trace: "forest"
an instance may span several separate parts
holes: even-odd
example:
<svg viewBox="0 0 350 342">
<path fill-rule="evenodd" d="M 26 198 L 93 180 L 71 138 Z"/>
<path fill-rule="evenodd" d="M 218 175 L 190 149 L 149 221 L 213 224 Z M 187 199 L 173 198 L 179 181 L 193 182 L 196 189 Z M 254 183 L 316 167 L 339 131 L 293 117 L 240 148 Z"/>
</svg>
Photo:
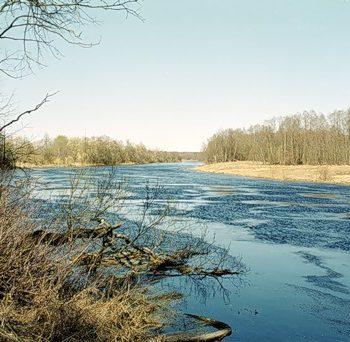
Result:
<svg viewBox="0 0 350 342">
<path fill-rule="evenodd" d="M 105 136 L 88 138 L 70 137 L 60 135 L 52 139 L 46 135 L 41 141 L 32 142 L 25 138 L 21 137 L 17 137 L 5 139 L 3 135 L 1 145 L 3 150 L 2 157 L 3 161 L 7 160 L 7 163 L 4 162 L 0 164 L 12 164 L 15 160 L 18 165 L 40 166 L 47 165 L 55 165 L 59 166 L 76 165 L 114 165 L 128 163 L 135 163 L 174 162 L 181 161 L 182 155 L 176 152 L 168 152 L 148 149 L 142 144 L 134 144 L 128 141 L 125 143 Z"/>
<path fill-rule="evenodd" d="M 333 165 L 350 164 L 350 110 L 337 110 L 328 115 L 320 114 L 314 111 L 277 118 L 268 121 L 263 124 L 251 126 L 247 129 L 229 129 L 221 130 L 209 138 L 203 149 L 204 158 L 209 163 L 235 161 L 256 161 L 268 164 L 295 165 Z"/>
</svg>

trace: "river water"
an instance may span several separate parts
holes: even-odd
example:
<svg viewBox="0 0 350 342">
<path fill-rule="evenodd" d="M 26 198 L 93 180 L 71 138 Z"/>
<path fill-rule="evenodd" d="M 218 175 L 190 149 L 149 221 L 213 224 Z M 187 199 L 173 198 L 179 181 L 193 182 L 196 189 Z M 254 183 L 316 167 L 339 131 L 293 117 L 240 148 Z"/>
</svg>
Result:
<svg viewBox="0 0 350 342">
<path fill-rule="evenodd" d="M 230 324 L 234 333 L 224 341 L 350 341 L 350 188 L 345 186 L 303 183 L 294 183 L 253 179 L 235 176 L 201 173 L 193 170 L 197 163 L 175 163 L 127 166 L 121 166 L 117 173 L 128 180 L 131 202 L 143 199 L 146 184 L 157 184 L 164 188 L 167 196 L 177 203 L 177 215 L 185 216 L 187 220 L 205 225 L 210 238 L 215 237 L 215 244 L 228 248 L 231 255 L 240 257 L 250 271 L 241 279 L 225 284 L 226 290 L 214 289 L 202 294 L 190 284 L 181 284 L 186 299 L 179 307 L 184 311 L 212 317 Z M 66 188 L 69 176 L 74 170 L 69 168 L 39 169 L 32 171 L 45 183 L 50 184 L 49 189 L 54 190 Z M 96 168 L 96 173 L 103 173 L 108 168 Z"/>
</svg>

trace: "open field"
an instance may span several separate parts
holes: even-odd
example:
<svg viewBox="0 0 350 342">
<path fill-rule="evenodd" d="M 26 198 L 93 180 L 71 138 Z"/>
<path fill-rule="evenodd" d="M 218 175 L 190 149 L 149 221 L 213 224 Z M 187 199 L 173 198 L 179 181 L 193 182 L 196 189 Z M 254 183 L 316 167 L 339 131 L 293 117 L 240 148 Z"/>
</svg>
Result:
<svg viewBox="0 0 350 342">
<path fill-rule="evenodd" d="M 205 172 L 229 174 L 248 177 L 252 177 L 277 180 L 314 182 L 336 184 L 350 185 L 350 165 L 270 165 L 259 162 L 243 161 L 239 161 L 237 162 L 227 162 L 210 164 L 199 166 L 195 170 Z"/>
</svg>

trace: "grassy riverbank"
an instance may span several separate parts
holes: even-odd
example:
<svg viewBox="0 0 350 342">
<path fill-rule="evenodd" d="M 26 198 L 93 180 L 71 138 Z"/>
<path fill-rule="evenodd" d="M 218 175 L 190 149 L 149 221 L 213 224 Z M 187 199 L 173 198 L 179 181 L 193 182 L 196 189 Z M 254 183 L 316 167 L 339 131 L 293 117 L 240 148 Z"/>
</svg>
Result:
<svg viewBox="0 0 350 342">
<path fill-rule="evenodd" d="M 199 166 L 195 169 L 204 172 L 218 173 L 260 178 L 277 180 L 294 181 L 317 182 L 322 183 L 339 184 L 350 185 L 350 165 L 270 165 L 259 162 L 243 161 L 236 162 L 227 162 L 210 164 Z"/>
</svg>

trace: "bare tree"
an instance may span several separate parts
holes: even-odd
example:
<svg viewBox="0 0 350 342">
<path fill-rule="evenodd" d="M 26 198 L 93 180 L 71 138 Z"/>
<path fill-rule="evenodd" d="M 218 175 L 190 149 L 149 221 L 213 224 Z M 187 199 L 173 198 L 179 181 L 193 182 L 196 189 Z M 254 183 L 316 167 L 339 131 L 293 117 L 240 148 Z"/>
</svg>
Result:
<svg viewBox="0 0 350 342">
<path fill-rule="evenodd" d="M 23 140 L 19 143 L 13 144 L 14 140 L 9 140 L 13 132 L 9 133 L 5 131 L 10 128 L 11 128 L 21 120 L 25 116 L 37 111 L 47 103 L 54 94 L 46 94 L 44 98 L 37 104 L 33 107 L 22 112 L 17 115 L 12 107 L 12 98 L 6 99 L 3 105 L 0 109 L 0 146 L 1 150 L 0 155 L 0 169 L 7 169 L 15 167 L 16 162 L 19 158 L 24 156 L 24 151 L 28 152 L 28 144 Z"/>
<path fill-rule="evenodd" d="M 0 110 L 0 118 L 3 119 L 3 123 L 0 127 L 0 134 L 2 134 L 5 130 L 5 129 L 18 122 L 23 116 L 28 115 L 38 110 L 45 104 L 49 101 L 49 99 L 55 94 L 46 94 L 44 98 L 37 104 L 32 108 L 24 111 L 19 114 L 18 114 L 6 121 L 6 119 L 9 115 L 9 112 L 1 112 L 1 107 Z M 7 108 L 10 104 L 9 101 L 8 103 L 3 109 Z"/>
<path fill-rule="evenodd" d="M 59 56 L 60 52 L 56 44 L 60 40 L 70 44 L 78 45 L 84 47 L 89 47 L 94 45 L 99 42 L 90 42 L 85 40 L 82 28 L 88 24 L 97 23 L 97 19 L 94 17 L 97 11 L 115 11 L 122 12 L 127 15 L 139 16 L 136 6 L 137 0 L 28 0 L 5 0 L 0 7 L 0 39 L 1 43 L 0 71 L 7 76 L 16 78 L 23 76 L 24 73 L 31 69 L 33 64 L 43 65 L 43 56 L 47 50 L 55 56 Z"/>
</svg>

